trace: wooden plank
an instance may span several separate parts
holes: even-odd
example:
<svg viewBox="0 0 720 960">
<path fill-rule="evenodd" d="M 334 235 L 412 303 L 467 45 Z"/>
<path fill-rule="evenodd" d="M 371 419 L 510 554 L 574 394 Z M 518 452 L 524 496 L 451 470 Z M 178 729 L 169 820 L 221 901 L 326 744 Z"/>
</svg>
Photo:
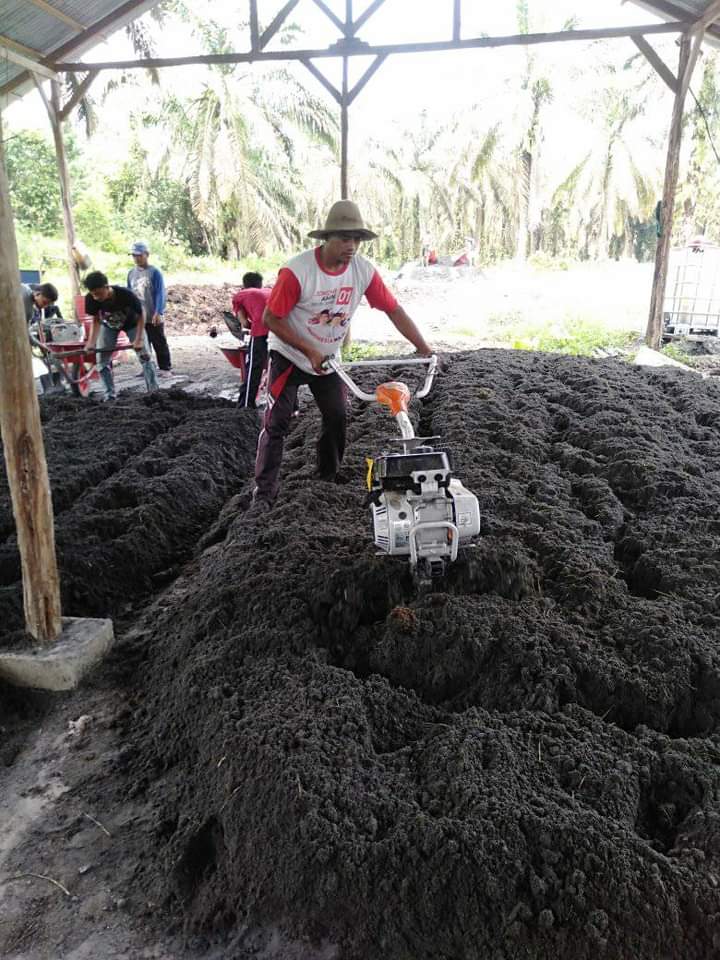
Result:
<svg viewBox="0 0 720 960">
<path fill-rule="evenodd" d="M 328 7 L 324 0 L 314 0 L 316 5 L 335 25 L 342 33 L 345 33 L 345 25 L 341 19 L 335 15 L 333 11 Z"/>
<path fill-rule="evenodd" d="M 357 96 L 362 90 L 370 79 L 385 61 L 388 58 L 384 55 L 379 55 L 370 66 L 348 94 L 347 98 L 348 104 L 351 104 Z"/>
<path fill-rule="evenodd" d="M 28 1 L 51 16 L 57 19 L 77 32 L 82 32 L 86 29 L 85 25 L 66 14 L 45 0 L 30 0 Z"/>
<path fill-rule="evenodd" d="M 713 24 L 716 19 L 720 16 L 720 0 L 714 0 L 709 5 L 701 16 L 695 22 L 695 29 L 705 30 Z"/>
<path fill-rule="evenodd" d="M 258 17 L 257 0 L 249 0 L 250 6 L 250 21 L 251 49 L 254 51 L 258 49 L 259 39 L 259 24 Z"/>
<path fill-rule="evenodd" d="M 183 57 L 91 62 L 77 61 L 73 62 L 59 61 L 53 65 L 58 72 L 85 72 L 89 70 L 160 68 L 193 64 L 221 64 L 272 61 L 305 61 L 343 56 L 369 56 L 447 51 L 532 45 L 561 42 L 586 42 L 600 39 L 629 38 L 639 35 L 682 33 L 688 26 L 682 23 L 673 22 L 630 27 L 562 31 L 550 33 L 475 38 L 458 41 L 449 40 L 420 43 L 373 45 L 360 42 L 344 44 L 341 51 L 337 47 L 302 50 L 287 50 L 183 56 Z"/>
<path fill-rule="evenodd" d="M 23 54 L 33 61 L 39 61 L 43 59 L 44 55 L 42 52 L 18 42 L 0 33 L 0 45 L 9 49 L 14 50 L 19 53 Z"/>
<path fill-rule="evenodd" d="M 65 121 L 72 111 L 83 98 L 94 80 L 97 76 L 97 72 L 93 71 L 88 73 L 75 90 L 71 97 L 63 106 L 58 115 L 61 122 Z"/>
<path fill-rule="evenodd" d="M 348 95 L 348 58 L 344 56 L 343 63 L 341 108 L 341 199 L 347 199 L 349 195 L 348 192 L 348 161 L 349 121 L 348 112 L 349 108 Z"/>
<path fill-rule="evenodd" d="M 279 12 L 269 26 L 263 33 L 259 39 L 258 46 L 260 50 L 263 50 L 267 44 L 281 27 L 289 15 L 296 6 L 299 0 L 289 0 Z"/>
<path fill-rule="evenodd" d="M 632 38 L 638 48 L 674 93 L 678 92 L 678 80 L 669 68 L 647 40 L 641 36 L 637 36 Z"/>
<path fill-rule="evenodd" d="M 7 46 L 0 39 L 0 57 L 15 63 L 32 72 L 38 74 L 47 79 L 56 80 L 60 79 L 57 73 L 40 63 L 14 50 Z"/>
<path fill-rule="evenodd" d="M 453 38 L 455 41 L 459 41 L 461 37 L 461 0 L 454 0 L 453 17 Z"/>
<path fill-rule="evenodd" d="M 0 320 L 0 427 L 21 560 L 26 628 L 41 646 L 50 646 L 61 633 L 60 591 L 55 549 L 52 501 L 42 436 L 38 401 L 32 374 L 32 361 L 23 305 L 20 297 L 18 256 L 0 131 L 0 301 L 3 305 Z"/>
<path fill-rule="evenodd" d="M 342 95 L 337 89 L 321 72 L 310 60 L 303 60 L 300 61 L 308 70 L 325 88 L 331 95 L 339 105 L 342 105 Z"/>
<path fill-rule="evenodd" d="M 353 33 L 356 34 L 361 28 L 380 7 L 382 7 L 386 0 L 374 0 L 368 7 L 363 14 L 354 21 L 353 28 Z"/>
</svg>

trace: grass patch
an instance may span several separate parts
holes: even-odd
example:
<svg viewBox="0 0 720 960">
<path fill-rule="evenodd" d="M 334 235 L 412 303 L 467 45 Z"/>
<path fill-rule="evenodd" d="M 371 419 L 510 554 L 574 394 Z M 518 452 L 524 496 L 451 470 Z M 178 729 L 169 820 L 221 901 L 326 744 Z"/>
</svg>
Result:
<svg viewBox="0 0 720 960">
<path fill-rule="evenodd" d="M 348 347 L 342 347 L 341 356 L 343 362 L 348 363 L 364 360 L 379 359 L 385 355 L 386 350 L 377 345 L 363 341 L 352 341 Z"/>
<path fill-rule="evenodd" d="M 491 333 L 492 339 L 513 349 L 590 356 L 599 350 L 609 348 L 625 349 L 631 346 L 637 339 L 638 334 L 636 330 L 611 329 L 599 322 L 571 316 L 551 324 L 534 322 L 520 319 L 515 315 L 511 315 L 509 321 L 492 327 Z"/>
<path fill-rule="evenodd" d="M 697 366 L 697 354 L 688 352 L 687 341 L 680 340 L 667 343 L 662 349 L 663 354 L 678 362 L 685 364 L 686 366 L 693 367 Z"/>
</svg>

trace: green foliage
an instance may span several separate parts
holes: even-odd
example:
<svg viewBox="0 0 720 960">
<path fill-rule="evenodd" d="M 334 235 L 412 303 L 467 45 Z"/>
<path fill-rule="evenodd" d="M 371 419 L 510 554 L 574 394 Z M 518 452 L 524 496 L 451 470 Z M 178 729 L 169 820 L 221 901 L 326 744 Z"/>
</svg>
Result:
<svg viewBox="0 0 720 960">
<path fill-rule="evenodd" d="M 343 362 L 348 363 L 362 360 L 377 359 L 381 357 L 385 351 L 378 346 L 373 344 L 361 341 L 353 341 L 347 347 L 343 347 L 341 353 Z"/>
<path fill-rule="evenodd" d="M 636 332 L 624 330 L 611 330 L 601 323 L 580 317 L 568 316 L 552 325 L 524 320 L 516 314 L 507 323 L 496 326 L 493 330 L 493 338 L 505 343 L 513 349 L 590 356 L 598 350 L 605 348 L 627 348 L 636 338 Z"/>
<path fill-rule="evenodd" d="M 79 201 L 74 205 L 73 211 L 77 235 L 85 245 L 95 247 L 113 253 L 120 253 L 126 251 L 127 245 L 120 231 L 116 229 L 108 200 L 100 193 L 83 195 Z"/>
<path fill-rule="evenodd" d="M 672 341 L 663 346 L 662 353 L 674 360 L 690 367 L 695 367 L 697 364 L 697 355 L 689 352 L 687 346 L 687 341 L 678 340 Z"/>
<path fill-rule="evenodd" d="M 54 147 L 41 135 L 32 131 L 23 131 L 9 138 L 5 144 L 6 166 L 10 192 L 10 201 L 16 221 L 25 227 L 46 236 L 51 236 L 62 228 L 59 182 Z"/>
<path fill-rule="evenodd" d="M 193 210 L 188 185 L 165 174 L 162 169 L 153 173 L 148 167 L 146 155 L 136 140 L 131 145 L 127 159 L 119 169 L 107 182 L 108 194 L 113 207 L 113 214 L 116 225 L 126 233 L 137 237 L 151 235 L 163 246 L 170 245 L 180 247 L 191 254 L 200 255 L 208 253 L 208 245 L 201 225 Z"/>
</svg>

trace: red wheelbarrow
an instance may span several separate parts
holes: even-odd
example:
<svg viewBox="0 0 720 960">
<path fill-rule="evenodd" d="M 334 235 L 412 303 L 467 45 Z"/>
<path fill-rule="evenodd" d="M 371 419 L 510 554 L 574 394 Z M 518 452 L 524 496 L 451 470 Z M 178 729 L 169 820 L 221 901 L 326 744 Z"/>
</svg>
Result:
<svg viewBox="0 0 720 960">
<path fill-rule="evenodd" d="M 48 339 L 46 326 L 42 321 L 38 325 L 37 336 L 30 335 L 31 342 L 42 358 L 51 373 L 60 373 L 63 380 L 68 384 L 73 395 L 80 397 L 87 397 L 91 389 L 91 381 L 99 379 L 95 361 L 96 349 L 86 350 L 85 345 L 93 323 L 92 318 L 82 317 L 82 323 L 70 322 L 57 322 L 52 324 L 51 329 L 52 340 Z M 132 349 L 132 345 L 125 334 L 120 332 L 115 350 L 112 355 L 113 361 L 122 358 L 124 351 Z"/>
<path fill-rule="evenodd" d="M 224 311 L 224 318 L 229 331 L 240 343 L 236 346 L 225 346 L 219 343 L 219 348 L 230 364 L 239 371 L 239 379 L 241 388 L 246 382 L 247 374 L 247 361 L 251 339 L 249 330 L 243 328 L 233 314 L 228 311 Z M 258 390 L 257 400 L 261 401 L 265 395 L 267 372 L 267 368 L 263 374 Z M 214 326 L 211 330 L 211 336 L 217 336 L 217 330 Z"/>
</svg>

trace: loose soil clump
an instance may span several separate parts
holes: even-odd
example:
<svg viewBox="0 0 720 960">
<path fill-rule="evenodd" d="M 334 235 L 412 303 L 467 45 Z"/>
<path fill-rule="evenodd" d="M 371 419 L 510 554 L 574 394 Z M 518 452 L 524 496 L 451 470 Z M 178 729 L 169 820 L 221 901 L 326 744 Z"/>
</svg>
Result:
<svg viewBox="0 0 720 960">
<path fill-rule="evenodd" d="M 120 509 L 128 544 L 99 554 L 132 596 L 153 590 L 146 564 L 168 577 L 143 613 L 135 607 L 100 683 L 122 689 L 124 700 L 110 722 L 115 747 L 88 762 L 81 789 L 94 808 L 142 810 L 103 861 L 107 869 L 133 858 L 114 889 L 140 917 L 148 904 L 192 945 L 216 949 L 212 956 L 504 960 L 632 957 L 636 960 L 706 959 L 719 951 L 720 885 L 720 593 L 720 385 L 671 370 L 641 370 L 622 363 L 484 350 L 452 357 L 427 403 L 412 410 L 419 434 L 441 434 L 459 477 L 481 498 L 483 533 L 431 595 L 419 596 L 404 561 L 375 555 L 363 500 L 364 458 L 389 447 L 395 426 L 381 411 L 352 402 L 346 466 L 357 482 L 341 487 L 312 479 L 318 415 L 306 407 L 287 440 L 281 495 L 268 515 L 247 512 L 256 422 L 221 403 L 169 396 L 158 411 L 168 424 L 126 452 L 92 490 L 97 540 Z M 82 591 L 70 573 L 72 612 L 107 611 L 115 595 L 103 579 Z M 153 462 L 178 462 L 177 481 L 155 498 Z M 68 401 L 47 423 L 48 436 L 67 429 L 78 408 Z M 96 421 L 97 443 L 112 444 L 113 426 Z M 63 471 L 63 454 L 49 442 L 55 477 Z M 163 498 L 172 506 L 145 537 Z M 152 399 L 127 402 L 133 420 Z M 301 952 L 276 946 L 293 939 Z"/>
</svg>

